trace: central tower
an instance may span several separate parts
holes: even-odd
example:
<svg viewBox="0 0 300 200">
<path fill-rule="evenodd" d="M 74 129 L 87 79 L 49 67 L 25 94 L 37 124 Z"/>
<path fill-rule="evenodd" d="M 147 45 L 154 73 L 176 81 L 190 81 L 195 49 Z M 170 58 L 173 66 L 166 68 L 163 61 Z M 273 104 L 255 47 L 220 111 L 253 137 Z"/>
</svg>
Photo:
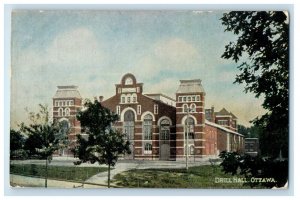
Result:
<svg viewBox="0 0 300 200">
<path fill-rule="evenodd" d="M 176 160 L 185 159 L 186 155 L 191 159 L 195 160 L 202 157 L 203 153 L 204 145 L 204 139 L 203 139 L 205 119 L 204 109 L 205 99 L 205 92 L 201 84 L 201 79 L 196 79 L 194 80 L 180 80 L 180 84 L 178 89 L 176 93 Z"/>
</svg>

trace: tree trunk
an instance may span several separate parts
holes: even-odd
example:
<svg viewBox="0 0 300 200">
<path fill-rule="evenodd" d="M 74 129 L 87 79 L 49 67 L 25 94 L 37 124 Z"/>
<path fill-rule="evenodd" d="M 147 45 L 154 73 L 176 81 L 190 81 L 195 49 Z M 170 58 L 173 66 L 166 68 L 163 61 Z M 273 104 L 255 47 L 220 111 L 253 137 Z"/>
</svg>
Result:
<svg viewBox="0 0 300 200">
<path fill-rule="evenodd" d="M 108 166 L 108 188 L 110 188 L 110 163 Z"/>
<path fill-rule="evenodd" d="M 46 158 L 46 162 L 45 175 L 45 188 L 47 188 L 47 184 L 48 172 L 48 157 Z"/>
</svg>

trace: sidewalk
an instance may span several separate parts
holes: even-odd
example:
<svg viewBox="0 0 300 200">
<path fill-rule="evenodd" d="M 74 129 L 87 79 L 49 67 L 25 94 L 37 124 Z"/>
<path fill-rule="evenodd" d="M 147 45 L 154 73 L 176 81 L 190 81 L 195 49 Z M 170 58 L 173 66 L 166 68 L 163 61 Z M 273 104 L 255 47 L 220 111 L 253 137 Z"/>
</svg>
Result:
<svg viewBox="0 0 300 200">
<path fill-rule="evenodd" d="M 28 177 L 24 176 L 10 174 L 10 186 L 13 187 L 45 187 L 45 179 L 41 178 Z M 83 187 L 82 187 L 82 183 L 74 182 L 61 181 L 49 179 L 47 181 L 47 187 L 49 188 L 106 188 L 106 186 L 103 186 L 91 184 L 84 184 Z"/>
</svg>

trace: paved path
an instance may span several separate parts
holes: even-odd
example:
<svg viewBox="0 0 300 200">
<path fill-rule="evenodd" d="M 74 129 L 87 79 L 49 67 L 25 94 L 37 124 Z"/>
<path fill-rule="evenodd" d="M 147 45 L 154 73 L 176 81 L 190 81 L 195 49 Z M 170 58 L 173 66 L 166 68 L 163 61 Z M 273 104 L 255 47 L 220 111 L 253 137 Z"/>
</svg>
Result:
<svg viewBox="0 0 300 200">
<path fill-rule="evenodd" d="M 185 161 L 164 161 L 142 160 L 119 160 L 113 170 L 111 170 L 111 176 L 112 180 L 115 175 L 131 169 L 138 169 L 161 168 L 185 168 L 186 164 Z M 13 175 L 11 175 L 11 181 L 13 178 L 13 182 L 22 185 L 28 185 L 34 187 L 44 187 L 44 179 L 35 178 Z M 98 188 L 103 186 L 95 185 L 93 184 L 107 185 L 107 170 L 106 172 L 102 172 L 93 176 L 87 180 L 86 180 L 84 184 L 84 188 Z M 49 187 L 56 187 L 58 186 L 62 188 L 68 188 L 79 187 L 83 185 L 80 183 L 76 183 L 63 181 L 49 180 L 48 183 Z M 63 166 L 74 166 L 73 162 L 77 159 L 69 157 L 70 158 L 62 157 L 57 157 L 52 160 L 50 165 Z M 41 164 L 43 165 L 45 161 L 41 160 L 26 160 L 22 161 L 13 161 L 10 163 L 23 164 Z M 195 166 L 206 165 L 210 164 L 210 163 L 208 158 L 204 158 L 199 161 L 193 162 L 195 161 L 190 161 L 188 166 Z M 100 166 L 96 163 L 94 164 L 84 163 L 78 166 L 81 167 L 95 167 Z M 108 167 L 105 165 L 99 165 L 102 167 Z"/>
<path fill-rule="evenodd" d="M 138 161 L 139 160 L 130 161 L 126 160 L 122 160 L 118 162 L 113 170 L 111 170 L 111 179 L 113 179 L 115 175 L 132 169 L 136 169 L 163 168 L 171 169 L 172 168 L 185 168 L 187 164 L 183 161 L 148 161 L 144 160 Z M 86 183 L 92 183 L 103 184 L 103 185 L 107 184 L 107 180 L 108 172 L 106 171 L 107 172 L 102 172 L 93 176 L 87 180 L 86 179 Z M 208 159 L 203 159 L 203 160 L 195 162 L 190 162 L 189 164 L 190 168 L 192 166 L 198 166 L 211 164 L 210 163 Z"/>
</svg>

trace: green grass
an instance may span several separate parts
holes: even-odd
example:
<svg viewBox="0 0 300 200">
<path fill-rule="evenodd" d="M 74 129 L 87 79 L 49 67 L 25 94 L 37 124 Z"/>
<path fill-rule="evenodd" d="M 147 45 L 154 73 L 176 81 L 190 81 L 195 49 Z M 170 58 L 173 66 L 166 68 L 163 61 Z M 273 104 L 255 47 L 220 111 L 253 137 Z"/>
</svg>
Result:
<svg viewBox="0 0 300 200">
<path fill-rule="evenodd" d="M 140 187 L 143 188 L 207 188 L 230 188 L 235 189 L 242 188 L 240 189 L 251 188 L 248 186 L 244 186 L 242 182 L 236 183 L 217 183 L 214 178 L 243 178 L 239 176 L 233 176 L 222 172 L 220 166 L 211 166 L 206 166 L 190 167 L 187 174 L 185 169 L 137 169 L 131 170 L 118 174 L 114 178 L 114 184 L 125 187 L 134 188 Z"/>
<path fill-rule="evenodd" d="M 98 173 L 102 172 L 107 171 L 107 168 L 101 167 L 91 167 L 69 166 L 48 166 L 48 178 L 50 179 L 65 180 L 72 181 L 81 182 L 85 180 Z M 22 164 L 11 164 L 10 167 L 10 173 L 13 174 L 21 175 L 26 176 L 30 176 L 44 178 L 45 176 L 45 166 L 43 165 L 29 164 L 20 165 Z"/>
</svg>

